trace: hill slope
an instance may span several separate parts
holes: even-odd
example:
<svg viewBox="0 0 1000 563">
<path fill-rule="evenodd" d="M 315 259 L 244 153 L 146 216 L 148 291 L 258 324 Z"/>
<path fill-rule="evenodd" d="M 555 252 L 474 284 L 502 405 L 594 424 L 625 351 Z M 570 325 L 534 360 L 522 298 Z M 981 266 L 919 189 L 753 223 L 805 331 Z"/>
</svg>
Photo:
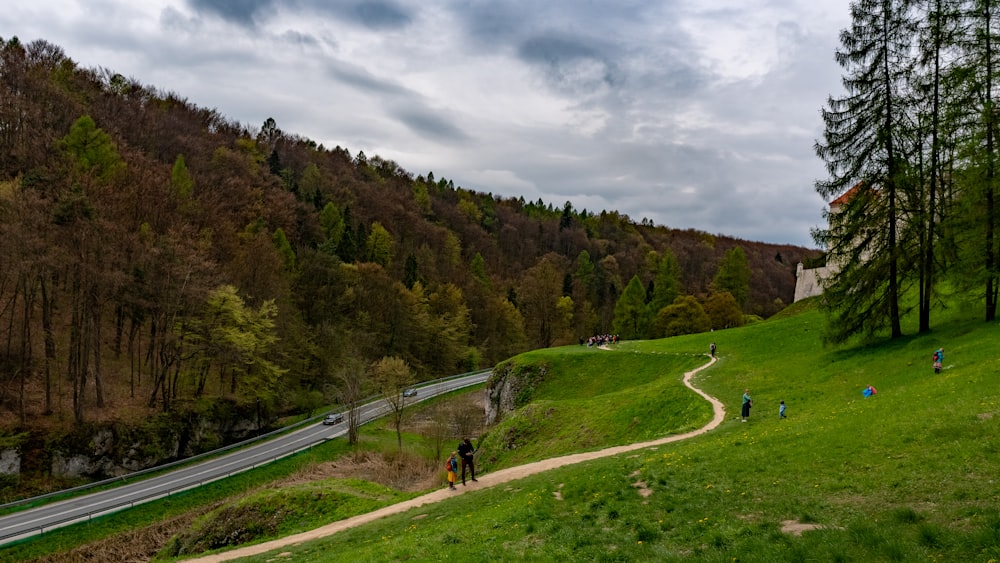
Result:
<svg viewBox="0 0 1000 563">
<path fill-rule="evenodd" d="M 842 349 L 821 349 L 818 339 L 819 314 L 808 309 L 798 315 L 714 334 L 721 360 L 697 379 L 697 384 L 725 401 L 729 412 L 737 412 L 743 388 L 750 387 L 755 406 L 749 424 L 732 418 L 715 432 L 684 442 L 560 469 L 495 490 L 476 491 L 437 505 L 423 507 L 309 544 L 285 549 L 299 561 L 456 560 L 515 561 L 678 561 L 693 558 L 711 561 L 841 561 L 988 560 L 1000 556 L 1000 485 L 994 477 L 1000 469 L 1000 391 L 993 380 L 1000 361 L 993 345 L 998 327 L 956 316 L 932 335 Z M 705 350 L 705 336 L 626 344 L 619 353 L 699 353 Z M 948 353 L 943 374 L 933 375 L 930 353 L 942 344 Z M 779 399 L 790 405 L 786 421 L 776 418 Z M 879 394 L 866 399 L 861 392 L 866 385 L 876 386 Z M 616 373 L 592 373 L 596 376 L 617 377 Z"/>
</svg>

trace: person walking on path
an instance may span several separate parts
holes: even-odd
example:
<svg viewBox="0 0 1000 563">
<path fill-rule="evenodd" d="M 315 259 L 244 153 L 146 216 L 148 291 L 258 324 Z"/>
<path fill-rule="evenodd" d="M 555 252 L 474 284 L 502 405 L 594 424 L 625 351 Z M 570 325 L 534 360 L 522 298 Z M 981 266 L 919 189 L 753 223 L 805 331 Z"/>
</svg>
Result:
<svg viewBox="0 0 1000 563">
<path fill-rule="evenodd" d="M 746 422 L 750 415 L 750 410 L 752 406 L 752 401 L 751 397 L 749 393 L 749 389 L 745 389 L 742 399 L 742 411 L 741 409 L 742 422 Z"/>
<path fill-rule="evenodd" d="M 715 358 L 717 348 L 715 343 L 713 341 L 710 345 L 710 351 L 711 357 Z"/>
<path fill-rule="evenodd" d="M 457 452 L 453 451 L 446 462 L 447 478 L 450 490 L 456 490 L 455 484 L 458 465 L 456 458 Z"/>
<path fill-rule="evenodd" d="M 933 359 L 933 366 L 935 374 L 939 374 L 941 371 L 943 363 L 943 348 L 939 348 L 934 352 Z"/>
<path fill-rule="evenodd" d="M 477 482 L 475 475 L 475 470 L 474 455 L 475 449 L 470 439 L 467 436 L 458 446 L 458 451 L 461 461 L 461 475 L 463 487 L 466 484 L 466 472 L 467 466 L 470 471 L 472 481 Z"/>
</svg>

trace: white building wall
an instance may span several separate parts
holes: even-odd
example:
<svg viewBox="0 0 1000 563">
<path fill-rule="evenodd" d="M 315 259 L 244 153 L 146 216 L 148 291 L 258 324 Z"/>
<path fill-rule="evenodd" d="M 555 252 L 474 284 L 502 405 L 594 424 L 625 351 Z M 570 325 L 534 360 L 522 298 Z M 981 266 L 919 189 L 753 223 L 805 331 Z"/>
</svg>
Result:
<svg viewBox="0 0 1000 563">
<path fill-rule="evenodd" d="M 843 262 L 831 260 L 831 253 L 827 252 L 827 265 L 806 270 L 801 262 L 797 264 L 796 275 L 796 284 L 793 302 L 822 294 L 826 280 L 830 279 L 840 271 Z M 846 193 L 830 203 L 829 211 L 831 216 L 839 213 L 846 201 L 852 197 L 855 192 L 861 188 L 860 182 Z M 862 255 L 862 262 L 867 261 L 868 255 L 866 250 Z"/>
<path fill-rule="evenodd" d="M 796 283 L 793 303 L 806 298 L 823 294 L 823 283 L 833 273 L 830 267 L 825 266 L 817 268 L 808 269 L 804 269 L 802 262 L 797 265 L 796 274 Z"/>
</svg>

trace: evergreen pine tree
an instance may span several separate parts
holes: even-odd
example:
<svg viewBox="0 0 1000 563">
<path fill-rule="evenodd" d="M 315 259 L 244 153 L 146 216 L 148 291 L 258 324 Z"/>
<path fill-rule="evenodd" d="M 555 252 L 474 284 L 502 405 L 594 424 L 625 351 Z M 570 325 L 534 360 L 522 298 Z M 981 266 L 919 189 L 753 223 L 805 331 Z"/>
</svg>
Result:
<svg viewBox="0 0 1000 563">
<path fill-rule="evenodd" d="M 649 318 L 655 318 L 661 309 L 672 304 L 681 293 L 680 268 L 676 258 L 669 248 L 665 248 L 658 262 L 649 305 Z"/>
<path fill-rule="evenodd" d="M 997 0 L 967 0 L 964 4 L 967 9 L 963 19 L 965 33 L 961 42 L 962 66 L 967 75 L 965 95 L 955 105 L 968 108 L 972 114 L 967 120 L 969 136 L 960 153 L 963 159 L 964 169 L 960 171 L 963 188 L 958 195 L 958 208 L 952 224 L 958 223 L 956 231 L 963 239 L 954 243 L 965 251 L 959 256 L 963 259 L 958 269 L 958 281 L 971 280 L 985 290 L 985 320 L 990 322 L 996 319 L 1000 286 L 1000 241 L 997 236 L 1000 225 L 1000 213 L 997 209 L 998 186 L 997 169 L 997 139 L 1000 129 L 994 93 L 998 86 L 993 77 L 1000 64 L 997 46 L 1000 41 L 1000 20 Z"/>
<path fill-rule="evenodd" d="M 846 70 L 842 80 L 846 92 L 842 98 L 830 97 L 822 113 L 825 126 L 824 139 L 815 144 L 817 155 L 825 161 L 829 177 L 816 183 L 816 190 L 828 199 L 855 190 L 838 214 L 830 216 L 830 229 L 817 233 L 817 241 L 827 245 L 828 259 L 839 265 L 839 272 L 829 280 L 824 292 L 826 308 L 831 314 L 827 338 L 838 343 L 859 332 L 872 333 L 888 326 L 893 338 L 903 335 L 900 320 L 900 267 L 904 262 L 898 238 L 903 216 L 900 203 L 904 169 L 901 143 L 906 131 L 906 76 L 913 65 L 911 43 L 914 28 L 905 0 L 857 0 L 851 4 L 852 25 L 841 32 L 841 47 L 836 54 L 836 61 Z"/>
<path fill-rule="evenodd" d="M 913 3 L 920 15 L 917 38 L 919 64 L 913 76 L 919 126 L 917 187 L 909 192 L 912 198 L 906 205 L 909 227 L 917 232 L 915 236 L 903 238 L 917 241 L 916 255 L 919 284 L 918 307 L 920 332 L 930 331 L 930 312 L 939 259 L 936 255 L 937 242 L 941 236 L 940 226 L 944 208 L 943 201 L 951 175 L 947 174 L 955 133 L 954 120 L 949 120 L 948 94 L 950 90 L 946 81 L 954 57 L 951 53 L 955 44 L 959 11 L 956 0 L 923 0 Z"/>
<path fill-rule="evenodd" d="M 741 247 L 737 246 L 726 252 L 713 281 L 713 290 L 718 293 L 727 292 L 733 296 L 741 309 L 746 306 L 749 296 L 750 277 L 751 273 L 748 260 L 745 253 Z"/>
<path fill-rule="evenodd" d="M 638 339 L 647 337 L 648 321 L 646 314 L 645 290 L 638 276 L 633 276 L 618 300 L 615 306 L 614 312 L 613 331 L 618 334 L 624 339 Z"/>
</svg>

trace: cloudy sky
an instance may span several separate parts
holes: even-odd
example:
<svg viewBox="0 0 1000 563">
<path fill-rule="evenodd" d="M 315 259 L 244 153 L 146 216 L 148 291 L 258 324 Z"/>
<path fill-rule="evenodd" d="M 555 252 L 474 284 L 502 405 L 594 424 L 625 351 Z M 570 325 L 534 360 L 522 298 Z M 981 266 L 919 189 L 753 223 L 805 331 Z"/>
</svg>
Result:
<svg viewBox="0 0 1000 563">
<path fill-rule="evenodd" d="M 0 12 L 0 37 L 50 41 L 83 67 L 104 67 L 256 128 L 272 116 L 280 129 L 321 143 L 394 160 L 413 174 L 433 173 L 468 189 L 561 205 L 569 200 L 577 210 L 613 210 L 674 228 L 690 228 L 757 241 L 815 246 L 808 231 L 821 223 L 825 203 L 812 186 L 825 170 L 811 147 L 823 131 L 819 111 L 830 94 L 841 95 L 840 69 L 833 60 L 840 30 L 849 24 L 848 0 L 38 0 L 6 2 Z"/>
</svg>

